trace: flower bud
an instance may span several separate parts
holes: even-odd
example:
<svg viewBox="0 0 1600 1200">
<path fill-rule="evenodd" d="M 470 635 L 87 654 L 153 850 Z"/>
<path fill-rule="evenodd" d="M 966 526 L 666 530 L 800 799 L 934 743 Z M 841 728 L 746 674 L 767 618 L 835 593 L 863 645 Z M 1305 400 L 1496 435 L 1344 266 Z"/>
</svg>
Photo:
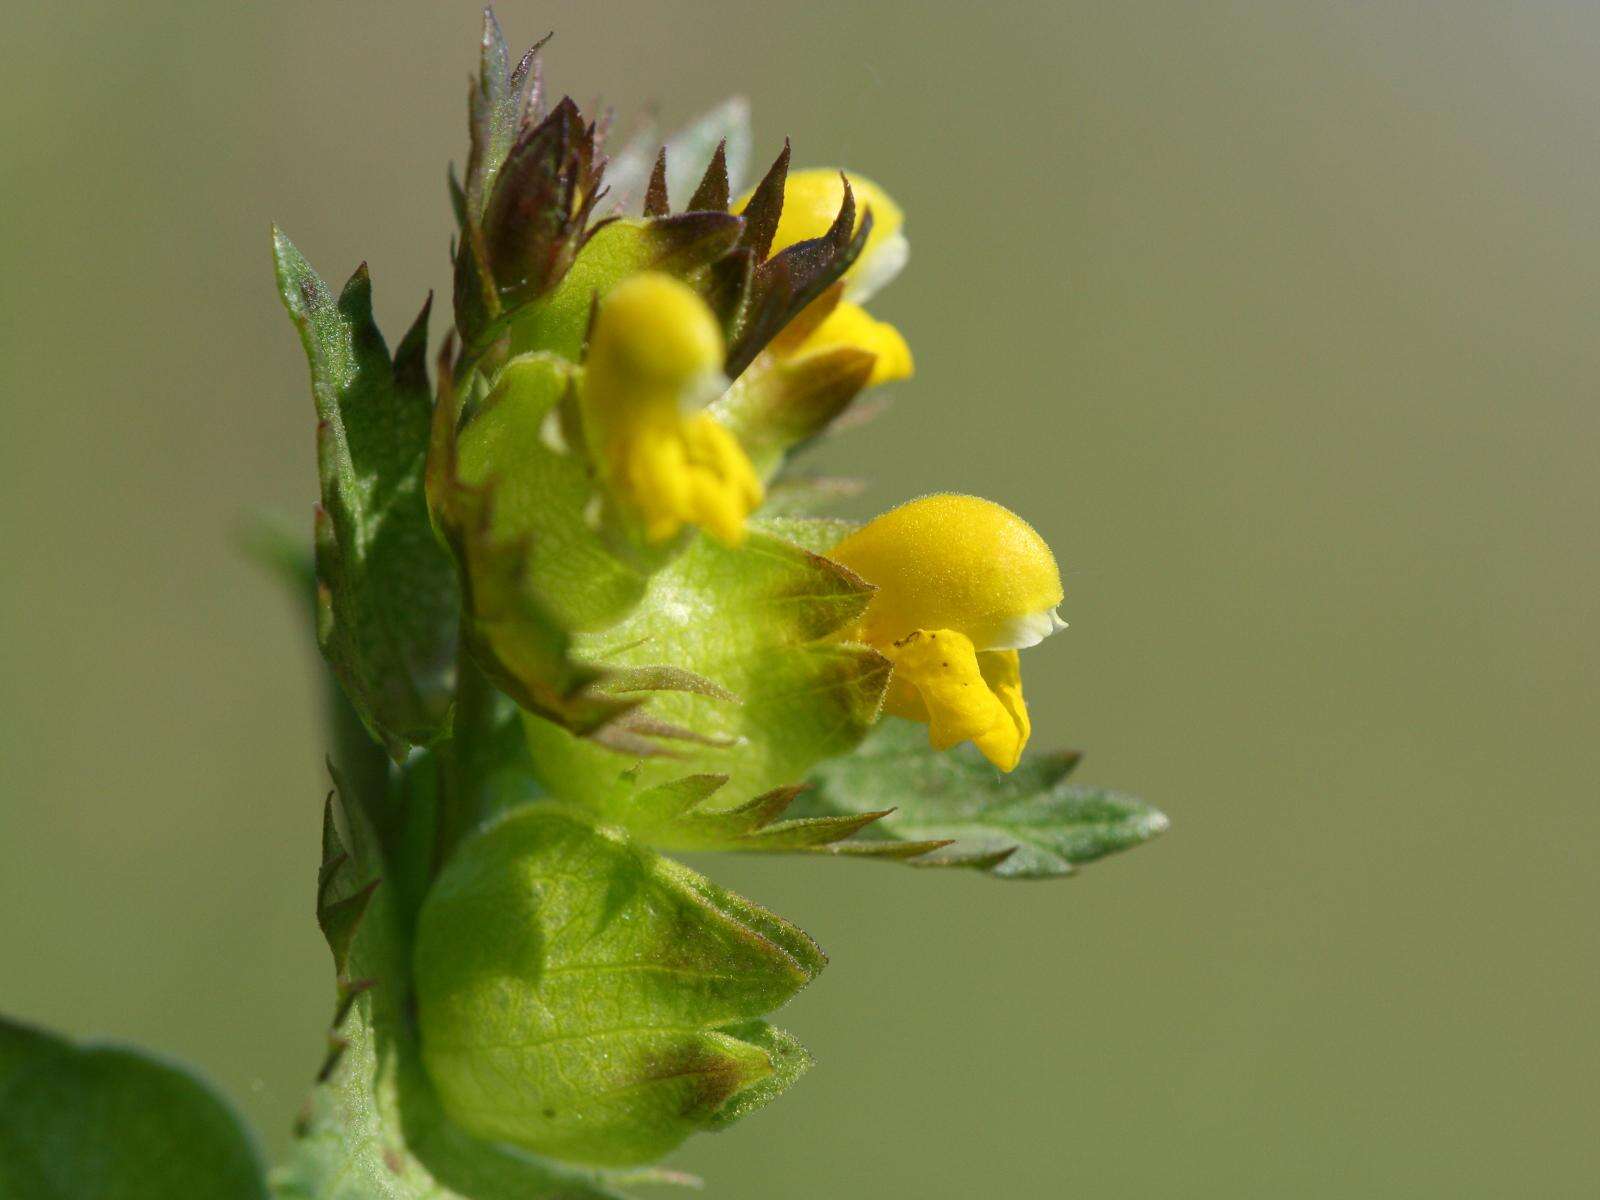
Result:
<svg viewBox="0 0 1600 1200">
<path fill-rule="evenodd" d="M 845 172 L 855 196 L 858 228 L 867 211 L 871 211 L 873 225 L 858 259 L 845 274 L 847 300 L 863 302 L 897 276 L 909 257 L 909 244 L 903 231 L 904 213 L 882 188 L 874 182 L 852 172 Z M 783 208 L 771 249 L 773 255 L 795 243 L 823 236 L 838 214 L 844 195 L 844 181 L 839 170 L 832 168 L 815 168 L 789 172 L 784 190 Z M 741 211 L 749 197 L 739 204 Z"/>
</svg>

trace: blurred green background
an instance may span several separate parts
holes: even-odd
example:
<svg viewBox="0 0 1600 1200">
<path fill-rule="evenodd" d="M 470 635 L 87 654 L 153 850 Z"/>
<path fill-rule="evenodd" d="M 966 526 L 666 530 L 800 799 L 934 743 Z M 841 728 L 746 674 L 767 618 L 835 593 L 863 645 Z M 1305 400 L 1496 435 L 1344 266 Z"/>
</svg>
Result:
<svg viewBox="0 0 1600 1200">
<path fill-rule="evenodd" d="M 832 861 L 713 861 L 711 872 L 811 929 L 834 964 L 781 1018 L 821 1060 L 793 1094 L 727 1135 L 697 1139 L 674 1159 L 724 1197 L 1590 1197 L 1600 1176 L 1600 944 L 1597 940 L 1600 371 L 1600 10 L 1580 4 L 537 4 L 506 0 L 500 14 L 515 43 L 558 30 L 547 59 L 555 87 L 677 122 L 733 91 L 751 96 L 765 154 L 792 135 L 798 163 L 844 164 L 878 178 L 908 209 L 913 263 L 877 307 L 909 333 L 920 371 L 884 419 L 823 449 L 818 466 L 875 478 L 862 512 L 935 487 L 984 492 L 1033 519 L 1066 565 L 1070 630 L 1027 659 L 1038 741 L 1088 749 L 1083 777 L 1143 793 L 1175 819 L 1166 838 L 1059 885 L 1027 885 Z M 286 598 L 235 551 L 239 515 L 262 505 L 310 519 L 313 425 L 301 353 L 272 289 L 266 225 L 277 219 L 330 278 L 369 258 L 391 332 L 447 277 L 444 161 L 461 157 L 476 13 L 468 3 L 109 4 L 10 7 L 0 45 L 0 372 L 0 1009 L 80 1033 L 132 1038 L 198 1064 L 234 1095 L 276 1150 L 309 1082 L 330 1008 L 329 961 L 310 914 L 323 775 L 307 645 Z"/>
</svg>

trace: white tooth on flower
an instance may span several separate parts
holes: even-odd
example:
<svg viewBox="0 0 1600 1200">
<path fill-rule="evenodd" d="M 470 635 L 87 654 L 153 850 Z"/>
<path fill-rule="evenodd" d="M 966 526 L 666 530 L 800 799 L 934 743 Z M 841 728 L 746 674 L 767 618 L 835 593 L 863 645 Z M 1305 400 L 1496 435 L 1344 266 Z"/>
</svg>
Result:
<svg viewBox="0 0 1600 1200">
<path fill-rule="evenodd" d="M 571 453 L 562 426 L 559 407 L 554 407 L 545 416 L 540 425 L 539 436 L 542 443 L 557 454 L 565 455 Z"/>
<path fill-rule="evenodd" d="M 722 370 L 713 368 L 699 375 L 685 386 L 679 397 L 679 412 L 686 416 L 702 411 L 719 398 L 729 389 L 730 382 Z"/>
<path fill-rule="evenodd" d="M 983 650 L 1021 650 L 1038 644 L 1051 635 L 1067 627 L 1067 623 L 1061 619 L 1056 609 L 1052 608 L 1012 618 L 996 626 L 991 637 L 984 639 Z"/>
<path fill-rule="evenodd" d="M 909 242 L 904 233 L 897 231 L 852 266 L 845 279 L 845 299 L 854 303 L 863 303 L 898 275 L 907 263 L 909 256 Z"/>
</svg>

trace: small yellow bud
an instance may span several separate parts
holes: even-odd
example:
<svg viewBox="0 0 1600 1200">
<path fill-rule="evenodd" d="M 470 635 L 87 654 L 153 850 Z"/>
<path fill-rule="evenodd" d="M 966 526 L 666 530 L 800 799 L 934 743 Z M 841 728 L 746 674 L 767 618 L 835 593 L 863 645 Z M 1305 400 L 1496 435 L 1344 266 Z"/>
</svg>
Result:
<svg viewBox="0 0 1600 1200">
<path fill-rule="evenodd" d="M 912 501 L 880 516 L 842 541 L 829 555 L 877 587 L 855 633 L 894 662 L 895 673 L 886 702 L 887 712 L 928 722 L 931 742 L 939 749 L 970 739 L 1001 770 L 1013 770 L 1031 730 L 1021 685 L 1016 651 L 1033 645 L 1064 625 L 1054 611 L 1064 596 L 1059 571 L 1049 547 L 1027 523 L 1000 505 L 972 496 L 939 494 Z"/>
<path fill-rule="evenodd" d="M 700 407 L 726 386 L 720 370 L 725 350 L 720 330 L 707 304 L 689 286 L 665 274 L 644 273 L 619 284 L 601 301 L 585 363 L 583 396 L 590 441 L 611 491 L 639 517 L 649 541 L 663 541 L 675 535 L 685 523 L 698 524 L 729 545 L 743 539 L 745 517 L 762 501 L 762 486 L 736 438 Z"/>
<path fill-rule="evenodd" d="M 910 349 L 897 327 L 871 317 L 860 305 L 842 301 L 802 343 L 797 353 L 802 354 L 845 347 L 861 350 L 875 355 L 875 362 L 866 386 L 875 386 L 907 378 L 913 374 L 914 364 Z"/>
<path fill-rule="evenodd" d="M 866 211 L 870 208 L 874 224 L 860 256 L 844 276 L 849 300 L 864 301 L 899 274 L 909 255 L 909 246 L 903 231 L 904 213 L 885 191 L 873 181 L 846 171 L 855 200 L 858 227 Z M 796 243 L 823 236 L 838 215 L 845 190 L 838 168 L 816 168 L 789 172 L 785 186 L 783 208 L 771 250 L 774 254 Z M 741 212 L 749 199 L 748 194 L 736 207 Z"/>
</svg>

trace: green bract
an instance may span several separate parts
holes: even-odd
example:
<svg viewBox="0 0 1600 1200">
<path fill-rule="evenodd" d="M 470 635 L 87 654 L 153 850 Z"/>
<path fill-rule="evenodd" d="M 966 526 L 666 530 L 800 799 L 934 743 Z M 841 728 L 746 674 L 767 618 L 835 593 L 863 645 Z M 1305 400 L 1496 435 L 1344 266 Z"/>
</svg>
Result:
<svg viewBox="0 0 1600 1200">
<path fill-rule="evenodd" d="M 552 792 L 609 809 L 621 820 L 629 820 L 623 798 L 636 789 L 696 771 L 728 776 L 727 803 L 738 803 L 776 787 L 800 781 L 814 762 L 852 749 L 875 721 L 888 675 L 888 664 L 873 650 L 838 638 L 862 612 L 871 590 L 848 570 L 773 533 L 755 531 L 738 550 L 701 538 L 655 578 L 635 611 L 609 631 L 576 639 L 576 650 L 615 671 L 663 662 L 707 681 L 709 687 L 659 692 L 648 707 L 651 722 L 638 730 L 674 741 L 671 752 L 633 760 L 567 732 L 553 722 L 530 716 L 527 723 L 535 770 Z"/>
<path fill-rule="evenodd" d="M 1042 637 L 968 644 L 965 676 L 926 641 L 874 629 L 869 606 L 921 612 L 918 571 L 879 573 L 880 588 L 832 558 L 854 526 L 814 514 L 855 485 L 792 475 L 792 452 L 830 431 L 866 387 L 910 375 L 907 343 L 858 303 L 906 259 L 898 205 L 862 180 L 885 218 L 875 253 L 858 263 L 874 223 L 845 174 L 808 170 L 787 216 L 788 145 L 734 212 L 751 146 L 743 102 L 729 102 L 659 147 L 653 131 L 609 156 L 604 129 L 568 99 L 545 105 L 535 49 L 514 62 L 491 15 L 469 97 L 470 151 L 450 190 L 457 222 L 451 331 L 430 361 L 426 304 L 392 356 L 374 321 L 365 265 L 335 295 L 281 232 L 272 239 L 279 291 L 307 352 L 321 483 L 304 554 L 274 541 L 269 555 L 301 595 L 329 669 L 330 774 L 315 911 L 335 965 L 329 1037 L 288 1158 L 271 1176 L 279 1200 L 619 1200 L 625 1184 L 685 1178 L 641 1168 L 699 1131 L 721 1129 L 791 1086 L 811 1058 L 763 1019 L 816 977 L 825 958 L 805 932 L 664 856 L 671 850 L 794 852 L 980 867 L 1001 878 L 1044 878 L 1153 837 L 1166 819 L 1130 796 L 1066 783 L 1076 755 L 1017 753 L 1028 732 L 1014 650 Z M 186 1075 L 123 1050 L 78 1046 L 0 1021 L 0 1193 L 25 1199 L 264 1196 L 250 1141 L 215 1099 Z M 895 536 L 881 520 L 866 528 L 896 562 L 943 562 L 981 608 L 996 547 L 981 534 Z M 959 715 L 975 696 L 1013 716 L 1004 776 L 968 745 L 932 751 L 930 695 Z"/>
<path fill-rule="evenodd" d="M 756 1021 L 810 982 L 826 961 L 813 942 L 793 926 L 626 838 L 558 808 L 536 807 L 514 813 L 465 842 L 430 890 L 418 924 L 415 965 L 423 1059 L 450 1116 L 469 1132 L 565 1159 L 610 1164 L 646 1163 L 672 1149 L 695 1129 L 711 1127 L 776 1095 L 810 1061 L 795 1043 Z"/>
</svg>

